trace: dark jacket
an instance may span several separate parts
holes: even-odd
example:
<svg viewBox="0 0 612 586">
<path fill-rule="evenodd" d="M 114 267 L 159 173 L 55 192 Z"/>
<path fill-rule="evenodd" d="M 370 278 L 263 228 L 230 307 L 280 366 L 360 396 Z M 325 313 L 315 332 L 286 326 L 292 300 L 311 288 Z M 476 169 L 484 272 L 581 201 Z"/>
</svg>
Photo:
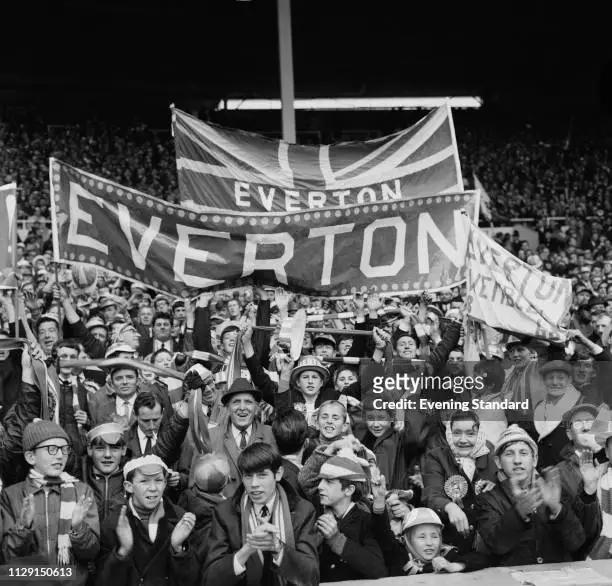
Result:
<svg viewBox="0 0 612 586">
<path fill-rule="evenodd" d="M 371 514 L 355 505 L 343 518 L 337 520 L 338 528 L 340 535 L 335 541 L 340 541 L 337 545 L 324 540 L 320 552 L 320 573 L 322 582 L 336 582 L 341 581 L 382 578 L 388 576 L 382 552 L 371 530 Z"/>
<path fill-rule="evenodd" d="M 458 464 L 446 440 L 442 445 L 426 453 L 421 459 L 421 466 L 424 487 L 422 495 L 423 506 L 430 508 L 438 514 L 444 524 L 443 542 L 456 547 L 462 553 L 466 553 L 471 550 L 478 524 L 478 513 L 476 501 L 475 485 L 479 479 L 497 482 L 497 468 L 493 455 L 493 446 L 487 442 L 489 453 L 476 459 L 476 468 L 472 482 L 465 474 Z M 461 536 L 450 522 L 445 507 L 453 501 L 445 491 L 445 482 L 455 475 L 464 479 L 468 487 L 467 495 L 462 498 L 460 505 L 467 517 L 470 524 L 474 529 L 467 538 Z"/>
<path fill-rule="evenodd" d="M 93 491 L 97 505 L 100 523 L 104 521 L 109 514 L 120 510 L 122 506 L 126 504 L 127 500 L 123 483 L 124 479 L 121 467 L 113 474 L 106 476 L 97 471 L 84 457 L 85 461 L 83 467 L 83 479 Z"/>
<path fill-rule="evenodd" d="M 306 496 L 303 492 L 299 484 L 298 477 L 300 469 L 292 462 L 284 458 L 283 458 L 282 462 L 283 470 L 283 479 L 290 484 L 294 491 L 302 498 L 306 498 Z"/>
<path fill-rule="evenodd" d="M 185 418 L 181 418 L 177 413 L 172 413 L 170 420 L 162 420 L 159 430 L 156 442 L 152 449 L 153 454 L 158 456 L 170 467 L 179 460 L 182 445 L 189 426 L 189 420 Z M 127 434 L 126 441 L 127 447 L 126 460 L 141 457 L 143 454 L 140 444 L 137 431 L 137 422 L 133 422 Z"/>
<path fill-rule="evenodd" d="M 5 489 L 0 498 L 0 505 L 2 534 L 2 550 L 4 561 L 10 561 L 19 558 L 41 554 L 47 556 L 50 565 L 57 565 L 57 545 L 61 502 L 59 486 L 52 486 L 46 494 L 44 488 L 37 488 L 28 477 L 26 480 Z M 76 578 L 64 583 L 69 584 L 84 585 L 88 577 L 88 564 L 96 558 L 100 549 L 98 512 L 94 501 L 86 516 L 84 525 L 78 535 L 71 535 L 71 553 L 74 560 L 72 564 L 75 569 Z M 23 499 L 30 494 L 34 495 L 35 517 L 31 528 L 19 528 L 17 524 L 23 507 Z M 91 488 L 82 482 L 75 482 L 76 502 L 82 497 L 93 497 Z"/>
<path fill-rule="evenodd" d="M 492 490 L 478 497 L 479 513 L 479 532 L 484 542 L 496 559 L 496 565 L 507 566 L 543 563 L 556 563 L 572 561 L 574 555 L 584 545 L 586 538 L 584 529 L 577 517 L 568 494 L 563 491 L 561 512 L 555 520 L 550 520 L 548 509 L 542 505 L 527 521 L 520 517 L 515 506 L 515 502 L 508 480 L 504 480 Z"/>
<path fill-rule="evenodd" d="M 142 522 L 133 515 L 131 507 L 127 506 L 127 515 L 134 537 L 134 546 L 132 552 L 123 559 L 117 555 L 119 544 L 116 534 L 116 528 L 120 512 L 116 511 L 107 517 L 102 526 L 101 533 L 101 550 L 98 562 L 97 586 L 187 586 L 196 583 L 200 569 L 193 541 L 193 534 L 185 541 L 186 551 L 177 554 L 173 551 L 170 542 L 172 532 L 185 511 L 164 499 L 165 516 L 159 522 L 157 537 L 154 543 L 151 542 L 146 528 Z"/>
<path fill-rule="evenodd" d="M 372 517 L 372 535 L 382 550 L 387 569 L 390 576 L 404 576 L 407 572 L 403 569 L 410 558 L 404 543 L 396 538 L 391 529 L 388 515 L 386 510 L 381 513 L 373 512 Z M 454 548 L 443 556 L 450 562 L 457 562 L 465 565 L 464 572 L 468 572 L 482 569 L 491 565 L 489 557 L 483 553 L 473 552 L 461 554 Z M 422 573 L 434 573 L 431 562 L 424 565 Z"/>
<path fill-rule="evenodd" d="M 211 444 L 211 453 L 223 454 L 227 457 L 230 467 L 230 480 L 223 492 L 226 497 L 231 497 L 240 485 L 241 479 L 237 463 L 240 451 L 232 434 L 229 420 L 227 426 L 218 426 L 214 428 L 209 428 L 209 432 Z M 270 426 L 254 421 L 252 431 L 247 445 L 258 442 L 263 442 L 276 447 L 276 443 Z M 193 459 L 196 453 L 194 446 L 189 438 L 183 444 L 178 467 L 180 473 L 188 477 Z"/>
<path fill-rule="evenodd" d="M 11 485 L 24 479 L 28 468 L 23 457 L 22 444 L 23 432 L 28 423 L 41 416 L 41 394 L 37 387 L 26 383 L 20 382 L 17 400 L 5 415 L 3 423 L 5 431 L 0 452 L 0 473 L 5 486 Z"/>
<path fill-rule="evenodd" d="M 602 513 L 599 501 L 596 497 L 596 493 L 589 495 L 585 493 L 582 477 L 579 468 L 578 458 L 574 451 L 575 447 L 571 443 L 561 453 L 563 460 L 558 466 L 561 478 L 562 489 L 566 491 L 572 500 L 574 510 L 585 531 L 586 538 L 584 546 L 573 556 L 576 561 L 585 560 L 601 532 L 603 525 Z"/>
<path fill-rule="evenodd" d="M 89 409 L 92 428 L 103 423 L 114 422 L 124 422 L 125 419 L 116 414 L 116 395 L 111 388 L 106 385 L 98 390 L 89 400 Z M 139 385 L 138 392 L 147 391 L 153 392 L 159 399 L 163 407 L 163 418 L 168 421 L 174 412 L 168 395 L 160 392 L 159 388 L 152 384 L 141 381 Z M 130 420 L 130 424 L 134 422 L 135 417 L 131 413 Z"/>
<path fill-rule="evenodd" d="M 224 586 L 259 586 L 262 582 L 262 573 L 258 570 L 259 566 L 250 558 L 246 564 L 246 573 L 236 577 L 233 566 L 234 555 L 242 546 L 242 538 L 240 501 L 243 491 L 242 485 L 232 499 L 219 504 L 214 510 L 207 563 L 204 569 L 203 586 L 216 586 L 220 584 Z M 272 571 L 286 580 L 289 585 L 311 586 L 319 584 L 319 563 L 316 544 L 320 541 L 315 529 L 316 513 L 311 504 L 297 496 L 288 483 L 281 480 L 280 483 L 286 492 L 294 535 L 295 548 L 291 549 L 286 547 L 279 567 L 270 561 Z M 264 586 L 274 586 L 272 583 Z"/>
<path fill-rule="evenodd" d="M 306 403 L 302 394 L 297 388 L 292 387 L 287 391 L 282 393 L 278 393 L 278 384 L 272 380 L 264 370 L 256 355 L 246 358 L 245 362 L 251 376 L 252 382 L 262 393 L 264 401 L 274 406 L 277 412 L 292 409 L 295 404 L 301 404 Z M 336 400 L 342 395 L 333 388 L 333 382 L 330 378 L 325 386 L 321 388 L 320 392 L 315 401 L 315 409 L 327 400 Z"/>
<path fill-rule="evenodd" d="M 370 433 L 365 422 L 358 422 L 353 429 L 354 436 L 376 455 L 378 467 L 385 478 L 387 487 L 394 489 L 406 489 L 413 488 L 408 477 L 414 473 L 414 465 L 418 463 L 418 457 L 419 451 L 418 446 L 413 440 L 411 423 L 408 419 L 404 424 L 404 428 L 400 431 L 391 426 L 382 436 L 376 438 Z M 410 410 L 406 410 L 404 414 L 410 416 Z"/>
<path fill-rule="evenodd" d="M 60 379 L 59 396 L 59 424 L 66 432 L 70 438 L 74 455 L 78 460 L 84 453 L 86 445 L 85 435 L 90 427 L 89 421 L 80 431 L 75 418 L 73 403 L 73 397 L 74 389 L 72 384 L 63 384 Z M 89 420 L 89 412 L 87 391 L 80 381 L 76 384 L 76 390 L 80 409 L 86 412 Z"/>
<path fill-rule="evenodd" d="M 209 537 L 212 523 L 213 511 L 216 505 L 224 500 L 222 496 L 215 494 L 210 494 L 200 490 L 196 485 L 182 491 L 178 499 L 178 505 L 186 511 L 194 513 L 196 517 L 196 522 L 193 535 L 199 562 L 203 564 L 206 559 L 209 543 Z"/>
<path fill-rule="evenodd" d="M 81 320 L 73 324 L 69 324 L 65 319 L 64 323 L 68 337 L 77 339 L 81 341 L 88 356 L 93 359 L 101 359 L 105 357 L 106 345 L 102 343 L 93 336 L 90 331 Z"/>
</svg>

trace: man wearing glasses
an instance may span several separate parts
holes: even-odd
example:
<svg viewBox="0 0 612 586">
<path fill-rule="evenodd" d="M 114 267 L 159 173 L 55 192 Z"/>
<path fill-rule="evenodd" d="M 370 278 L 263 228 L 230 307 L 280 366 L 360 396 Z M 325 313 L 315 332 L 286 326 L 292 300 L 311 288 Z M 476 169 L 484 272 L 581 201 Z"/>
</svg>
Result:
<svg viewBox="0 0 612 586">
<path fill-rule="evenodd" d="M 40 555 L 47 557 L 50 565 L 65 568 L 66 579 L 70 578 L 70 583 L 79 586 L 86 584 L 88 576 L 88 563 L 94 560 L 99 552 L 99 523 L 96 502 L 91 488 L 65 472 L 65 467 L 71 450 L 68 434 L 54 422 L 38 420 L 27 425 L 23 434 L 23 447 L 25 459 L 31 468 L 26 480 L 6 488 L 0 498 L 0 509 L 3 530 L 2 541 L 2 551 L 5 563 L 26 557 Z"/>
</svg>

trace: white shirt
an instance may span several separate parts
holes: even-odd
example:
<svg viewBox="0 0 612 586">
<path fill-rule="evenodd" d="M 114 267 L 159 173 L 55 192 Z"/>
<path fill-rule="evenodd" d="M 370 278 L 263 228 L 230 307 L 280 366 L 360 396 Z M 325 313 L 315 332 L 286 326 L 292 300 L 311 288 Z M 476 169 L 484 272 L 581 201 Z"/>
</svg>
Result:
<svg viewBox="0 0 612 586">
<path fill-rule="evenodd" d="M 137 435 L 142 455 L 144 456 L 145 454 L 147 440 L 147 436 L 143 433 L 141 429 L 137 425 Z M 157 441 L 157 433 L 154 433 L 151 439 L 151 446 L 154 447 Z"/>
<path fill-rule="evenodd" d="M 153 352 L 160 350 L 163 346 L 168 352 L 173 353 L 173 342 L 172 338 L 170 338 L 164 342 L 160 341 L 156 339 L 153 340 Z"/>
<path fill-rule="evenodd" d="M 261 511 L 265 505 L 268 510 L 268 515 L 265 519 L 264 518 L 265 522 L 269 522 L 273 512 L 276 496 L 276 492 L 271 497 L 267 502 L 262 505 L 254 504 L 253 502 L 253 508 L 254 508 L 257 519 L 261 519 Z"/>
<path fill-rule="evenodd" d="M 232 424 L 231 426 L 232 434 L 237 446 L 240 447 L 241 439 L 242 437 L 241 430 Z M 249 443 L 252 431 L 252 424 L 245 429 L 246 433 L 246 440 L 248 446 L 248 442 Z"/>
<path fill-rule="evenodd" d="M 134 393 L 129 399 L 125 399 L 116 394 L 116 414 L 122 417 L 130 418 L 133 411 L 134 404 L 138 393 Z M 125 401 L 127 401 L 128 405 L 125 405 Z M 123 410 L 127 407 L 127 411 Z"/>
</svg>

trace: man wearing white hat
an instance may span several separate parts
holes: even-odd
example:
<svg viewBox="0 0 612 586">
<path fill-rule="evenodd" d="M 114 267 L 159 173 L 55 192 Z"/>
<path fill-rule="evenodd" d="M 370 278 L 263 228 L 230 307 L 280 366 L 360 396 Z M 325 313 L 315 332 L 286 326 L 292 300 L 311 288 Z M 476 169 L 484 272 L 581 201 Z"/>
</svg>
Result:
<svg viewBox="0 0 612 586">
<path fill-rule="evenodd" d="M 101 527 L 101 552 L 98 564 L 98 584 L 112 584 L 152 586 L 162 583 L 172 586 L 185 586 L 197 582 L 200 568 L 196 555 L 196 548 L 190 537 L 195 525 L 195 515 L 184 511 L 163 497 L 167 483 L 168 467 L 159 457 L 152 455 L 130 460 L 123 468 L 124 486 L 129 501 L 120 510 L 109 515 Z"/>
</svg>

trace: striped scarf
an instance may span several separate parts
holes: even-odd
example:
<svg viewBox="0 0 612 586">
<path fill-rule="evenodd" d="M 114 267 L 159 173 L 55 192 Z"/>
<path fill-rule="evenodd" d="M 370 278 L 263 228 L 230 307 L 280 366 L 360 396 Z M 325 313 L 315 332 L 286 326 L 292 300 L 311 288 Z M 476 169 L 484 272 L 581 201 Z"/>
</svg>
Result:
<svg viewBox="0 0 612 586">
<path fill-rule="evenodd" d="M 293 529 L 291 523 L 290 511 L 286 494 L 282 486 L 277 484 L 277 489 L 275 502 L 269 522 L 274 525 L 279 529 L 279 535 L 281 542 L 292 550 L 295 546 Z M 252 502 L 245 491 L 240 501 L 241 514 L 242 544 L 246 543 L 246 537 L 248 533 L 253 533 L 261 522 L 256 513 Z M 263 567 L 264 561 L 264 557 L 262 552 L 258 550 L 258 556 L 252 559 L 259 561 Z M 280 578 L 282 584 L 286 584 L 286 580 Z"/>
<path fill-rule="evenodd" d="M 60 485 L 60 511 L 58 533 L 58 544 L 57 561 L 58 565 L 63 566 L 69 565 L 71 558 L 71 544 L 69 534 L 71 530 L 72 520 L 72 515 L 77 501 L 75 484 L 79 481 L 67 473 L 63 472 L 58 478 L 48 478 L 44 476 L 39 472 L 32 468 L 29 473 L 29 478 L 37 489 L 47 487 Z"/>
</svg>

